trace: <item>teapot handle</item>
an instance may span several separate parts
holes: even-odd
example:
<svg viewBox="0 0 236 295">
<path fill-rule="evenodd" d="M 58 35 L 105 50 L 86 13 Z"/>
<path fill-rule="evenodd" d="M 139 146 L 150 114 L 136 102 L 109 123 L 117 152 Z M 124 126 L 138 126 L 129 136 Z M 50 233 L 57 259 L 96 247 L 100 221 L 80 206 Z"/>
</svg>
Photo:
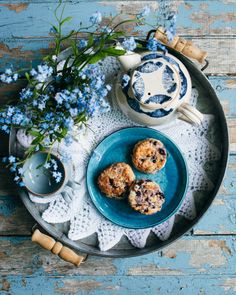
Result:
<svg viewBox="0 0 236 295">
<path fill-rule="evenodd" d="M 167 36 L 162 28 L 157 28 L 156 30 L 152 30 L 148 32 L 146 40 L 149 40 L 150 37 L 153 33 L 155 38 L 171 48 L 172 48 L 181 53 L 189 58 L 194 59 L 200 63 L 201 64 L 205 63 L 205 64 L 202 69 L 202 70 L 206 69 L 209 63 L 206 59 L 207 55 L 207 52 L 202 50 L 198 47 L 191 41 L 190 40 L 186 40 L 178 36 L 175 36 L 173 40 L 169 43 Z"/>
<path fill-rule="evenodd" d="M 192 106 L 190 104 L 186 103 L 182 103 L 177 109 L 177 110 L 180 114 L 179 115 L 179 119 L 181 119 L 190 123 L 194 125 L 200 125 L 204 118 L 202 113 Z"/>
</svg>

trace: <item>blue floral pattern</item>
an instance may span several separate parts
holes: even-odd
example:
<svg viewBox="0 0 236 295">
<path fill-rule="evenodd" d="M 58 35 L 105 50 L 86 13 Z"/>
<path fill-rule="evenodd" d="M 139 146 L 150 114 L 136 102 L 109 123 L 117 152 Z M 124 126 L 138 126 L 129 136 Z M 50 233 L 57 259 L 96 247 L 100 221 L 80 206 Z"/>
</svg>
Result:
<svg viewBox="0 0 236 295">
<path fill-rule="evenodd" d="M 158 61 L 159 62 L 148 61 L 150 62 L 147 62 L 137 67 L 136 71 L 143 73 L 151 73 L 158 70 L 158 69 L 162 67 L 163 63 Z"/>
<path fill-rule="evenodd" d="M 167 65 L 164 70 L 163 74 L 162 81 L 164 87 L 167 91 L 168 93 L 172 93 L 176 90 L 177 86 L 177 84 L 174 80 L 174 73 L 172 69 Z"/>
<path fill-rule="evenodd" d="M 175 65 L 178 68 L 181 81 L 181 88 L 180 92 L 179 99 L 180 100 L 184 97 L 187 91 L 187 79 L 185 75 L 181 69 L 178 63 L 172 58 L 168 56 L 157 53 L 151 53 L 142 57 L 142 61 L 150 60 L 151 59 L 162 58 L 168 62 Z"/>
</svg>

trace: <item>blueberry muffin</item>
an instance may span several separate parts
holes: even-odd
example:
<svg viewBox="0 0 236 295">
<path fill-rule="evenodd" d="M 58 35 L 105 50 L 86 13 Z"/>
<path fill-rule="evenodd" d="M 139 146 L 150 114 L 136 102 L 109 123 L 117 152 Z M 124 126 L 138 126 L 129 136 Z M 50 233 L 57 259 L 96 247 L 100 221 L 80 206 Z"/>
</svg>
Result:
<svg viewBox="0 0 236 295">
<path fill-rule="evenodd" d="M 158 140 L 150 138 L 139 142 L 136 144 L 133 151 L 132 160 L 135 167 L 142 172 L 147 173 L 155 173 L 164 167 L 167 159 L 167 154 L 164 146 L 162 142 Z"/>
<path fill-rule="evenodd" d="M 153 214 L 161 210 L 163 204 L 165 200 L 164 194 L 162 192 L 158 184 L 150 180 L 137 180 L 131 185 L 128 199 L 129 203 L 132 208 L 142 214 L 149 215 Z"/>
<path fill-rule="evenodd" d="M 106 196 L 121 199 L 124 197 L 130 186 L 135 179 L 135 176 L 133 172 L 131 167 L 127 164 L 122 162 L 118 162 L 113 164 L 104 170 L 99 176 L 98 181 L 98 185 L 100 189 Z"/>
</svg>

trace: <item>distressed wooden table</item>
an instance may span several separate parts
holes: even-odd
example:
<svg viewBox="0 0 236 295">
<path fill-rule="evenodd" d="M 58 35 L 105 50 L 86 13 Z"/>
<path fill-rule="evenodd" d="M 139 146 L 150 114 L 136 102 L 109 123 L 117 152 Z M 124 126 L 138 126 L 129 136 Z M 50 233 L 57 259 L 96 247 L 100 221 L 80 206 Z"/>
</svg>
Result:
<svg viewBox="0 0 236 295">
<path fill-rule="evenodd" d="M 90 256 L 86 262 L 78 269 L 43 250 L 38 246 L 31 243 L 30 237 L 33 220 L 20 201 L 11 179 L 1 166 L 0 174 L 0 294 L 44 294 L 115 294 L 119 295 L 146 294 L 236 294 L 236 131 L 236 0 L 217 1 L 213 0 L 205 1 L 196 0 L 192 1 L 172 1 L 178 8 L 178 33 L 184 37 L 191 39 L 203 49 L 208 51 L 210 65 L 206 72 L 223 105 L 227 117 L 230 135 L 230 159 L 225 179 L 218 195 L 208 212 L 197 226 L 189 233 L 178 241 L 162 251 L 140 257 L 125 259 L 107 259 Z M 41 58 L 53 45 L 49 30 L 57 0 L 38 0 L 21 2 L 16 1 L 0 1 L 0 71 L 10 64 L 16 67 L 28 67 L 37 64 Z M 72 0 L 67 3 L 66 14 L 74 17 L 72 23 L 66 27 L 66 31 L 97 10 L 108 14 L 123 11 L 132 12 L 140 10 L 144 5 L 149 4 L 154 10 L 157 6 L 156 1 L 76 1 Z M 10 97 L 14 96 L 25 82 L 21 81 L 13 85 L 0 85 L 0 98 L 2 104 Z M 135 34 L 144 35 L 140 28 Z M 150 16 L 150 22 L 154 24 L 154 18 Z M 4 144 L 2 136 L 0 144 Z M 127 30 L 133 30 L 128 26 Z"/>
</svg>

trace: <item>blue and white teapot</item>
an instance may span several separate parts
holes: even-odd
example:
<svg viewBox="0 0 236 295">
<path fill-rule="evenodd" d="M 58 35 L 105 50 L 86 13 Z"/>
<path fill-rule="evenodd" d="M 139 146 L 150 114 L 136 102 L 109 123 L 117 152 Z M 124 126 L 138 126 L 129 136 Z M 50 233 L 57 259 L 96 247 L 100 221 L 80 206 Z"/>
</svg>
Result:
<svg viewBox="0 0 236 295">
<path fill-rule="evenodd" d="M 158 125 L 170 122 L 175 118 L 179 118 L 187 121 L 193 124 L 200 124 L 204 116 L 195 108 L 188 103 L 191 96 L 192 85 L 190 76 L 188 71 L 181 61 L 169 53 L 155 52 L 148 52 L 141 54 L 129 52 L 124 55 L 119 57 L 119 59 L 123 67 L 124 71 L 119 78 L 115 88 L 117 101 L 119 106 L 123 112 L 135 122 L 147 125 Z M 122 77 L 126 72 L 126 83 L 121 83 Z"/>
</svg>

